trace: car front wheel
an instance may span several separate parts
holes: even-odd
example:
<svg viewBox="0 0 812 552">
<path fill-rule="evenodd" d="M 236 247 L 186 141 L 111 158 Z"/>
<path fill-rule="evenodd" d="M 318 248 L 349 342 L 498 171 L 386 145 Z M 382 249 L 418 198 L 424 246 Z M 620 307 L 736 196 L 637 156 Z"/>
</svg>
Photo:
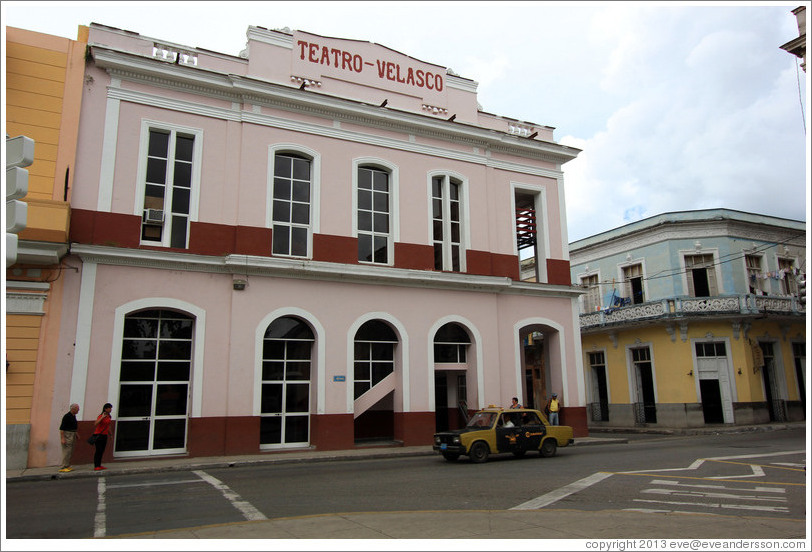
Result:
<svg viewBox="0 0 812 552">
<path fill-rule="evenodd" d="M 556 452 L 557 445 L 555 439 L 546 439 L 542 444 L 540 451 L 540 456 L 545 457 L 550 457 L 555 456 Z"/>
<path fill-rule="evenodd" d="M 482 463 L 487 461 L 489 454 L 489 447 L 485 442 L 479 441 L 472 446 L 469 454 L 471 461 L 475 463 Z"/>
</svg>

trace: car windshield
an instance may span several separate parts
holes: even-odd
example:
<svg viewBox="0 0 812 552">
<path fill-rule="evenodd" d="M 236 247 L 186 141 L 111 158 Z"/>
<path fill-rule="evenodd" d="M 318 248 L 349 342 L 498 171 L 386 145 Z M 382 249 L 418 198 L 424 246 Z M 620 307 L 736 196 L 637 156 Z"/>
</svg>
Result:
<svg viewBox="0 0 812 552">
<path fill-rule="evenodd" d="M 497 414 L 493 412 L 478 412 L 468 421 L 467 427 L 472 428 L 488 428 L 492 427 L 494 420 Z"/>
</svg>

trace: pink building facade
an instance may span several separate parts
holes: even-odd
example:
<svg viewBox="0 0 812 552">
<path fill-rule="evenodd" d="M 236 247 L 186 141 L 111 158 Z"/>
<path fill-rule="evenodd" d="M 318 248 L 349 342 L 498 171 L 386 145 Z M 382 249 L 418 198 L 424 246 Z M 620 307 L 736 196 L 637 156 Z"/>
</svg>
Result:
<svg viewBox="0 0 812 552">
<path fill-rule="evenodd" d="M 554 142 L 552 128 L 485 113 L 477 104 L 476 82 L 373 43 L 249 27 L 246 48 L 238 57 L 185 46 L 91 24 L 72 202 L 69 264 L 79 269 L 67 272 L 52 426 L 63 404 L 80 403 L 82 424 L 88 428 L 105 401 L 114 404 L 115 438 L 108 450 L 109 460 L 179 454 L 195 456 L 271 452 L 296 448 L 345 449 L 377 443 L 430 444 L 434 430 L 460 426 L 466 413 L 490 404 L 508 405 L 512 395 L 531 406 L 555 391 L 564 399 L 563 422 L 586 434 L 577 298 L 581 293 L 570 285 L 562 164 L 576 157 L 579 151 Z M 536 256 L 538 269 L 533 283 L 519 279 L 519 257 Z M 58 461 L 57 448 L 48 452 L 49 463 Z"/>
</svg>

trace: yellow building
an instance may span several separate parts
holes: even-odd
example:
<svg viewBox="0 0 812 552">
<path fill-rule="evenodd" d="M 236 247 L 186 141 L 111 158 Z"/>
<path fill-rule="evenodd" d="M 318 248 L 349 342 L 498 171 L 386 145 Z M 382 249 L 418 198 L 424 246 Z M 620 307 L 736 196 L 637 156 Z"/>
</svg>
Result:
<svg viewBox="0 0 812 552">
<path fill-rule="evenodd" d="M 23 199 L 27 204 L 27 225 L 19 235 L 17 262 L 6 268 L 6 448 L 7 468 L 44 466 L 46 444 L 59 438 L 58 434 L 51 434 L 52 420 L 61 418 L 70 405 L 53 403 L 53 389 L 66 383 L 58 381 L 55 374 L 59 328 L 62 311 L 62 272 L 73 269 L 61 263 L 68 250 L 70 208 L 69 203 L 72 188 L 83 80 L 87 28 L 80 27 L 77 41 L 15 28 L 6 27 L 6 65 L 5 92 L 7 137 L 28 136 L 35 141 L 35 161 L 29 168 L 28 193 Z"/>
<path fill-rule="evenodd" d="M 626 225 L 570 244 L 572 279 L 587 291 L 581 301 L 580 323 L 589 428 L 655 427 L 686 428 L 717 424 L 754 424 L 805 419 L 806 308 L 798 296 L 798 281 L 805 276 L 805 223 L 724 209 L 666 213 Z"/>
</svg>

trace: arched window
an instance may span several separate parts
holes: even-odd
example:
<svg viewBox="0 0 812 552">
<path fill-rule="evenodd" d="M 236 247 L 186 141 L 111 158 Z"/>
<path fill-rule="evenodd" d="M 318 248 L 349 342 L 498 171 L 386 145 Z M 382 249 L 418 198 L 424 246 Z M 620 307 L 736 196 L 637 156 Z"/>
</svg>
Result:
<svg viewBox="0 0 812 552">
<path fill-rule="evenodd" d="M 355 337 L 354 368 L 354 398 L 358 398 L 394 371 L 395 358 L 394 353 L 395 346 L 398 342 L 396 334 L 386 323 L 378 320 L 372 320 L 363 324 L 358 330 Z"/>
<path fill-rule="evenodd" d="M 310 392 L 311 363 L 314 335 L 309 326 L 297 318 L 291 317 L 279 317 L 268 326 L 263 339 L 260 445 L 285 445 L 307 443 L 309 439 Z"/>
<path fill-rule="evenodd" d="M 434 359 L 435 363 L 467 363 L 467 349 L 471 342 L 469 337 L 465 330 L 459 325 L 455 323 L 447 323 L 438 329 L 435 335 L 434 344 Z"/>
</svg>

